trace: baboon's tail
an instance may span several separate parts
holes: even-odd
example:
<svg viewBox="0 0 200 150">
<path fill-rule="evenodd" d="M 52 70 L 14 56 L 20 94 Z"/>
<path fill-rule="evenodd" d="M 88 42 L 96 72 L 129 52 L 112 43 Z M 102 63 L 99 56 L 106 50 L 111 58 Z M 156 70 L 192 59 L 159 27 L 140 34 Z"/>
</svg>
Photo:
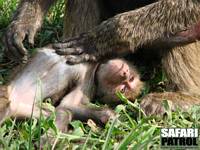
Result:
<svg viewBox="0 0 200 150">
<path fill-rule="evenodd" d="M 6 115 L 7 117 L 7 108 L 10 102 L 8 98 L 8 86 L 0 86 L 0 124 L 1 124 L 5 117 Z"/>
</svg>

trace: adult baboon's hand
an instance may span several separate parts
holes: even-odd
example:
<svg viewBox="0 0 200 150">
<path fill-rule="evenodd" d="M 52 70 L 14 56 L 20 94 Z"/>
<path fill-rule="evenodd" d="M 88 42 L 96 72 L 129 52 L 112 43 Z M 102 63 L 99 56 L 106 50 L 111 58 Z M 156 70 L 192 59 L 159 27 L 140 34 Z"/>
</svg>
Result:
<svg viewBox="0 0 200 150">
<path fill-rule="evenodd" d="M 17 62 L 24 62 L 27 60 L 27 56 L 28 54 L 26 49 L 24 46 L 23 41 L 27 35 L 28 41 L 32 46 L 34 43 L 34 38 L 37 31 L 40 26 L 36 24 L 35 20 L 30 18 L 31 19 L 25 20 L 15 20 L 9 25 L 6 33 L 4 37 L 4 41 L 6 46 L 5 54 L 6 54 L 8 58 Z"/>
<path fill-rule="evenodd" d="M 81 36 L 73 38 L 57 43 L 53 44 L 52 46 L 56 51 L 59 55 L 65 55 L 66 61 L 69 64 L 77 64 L 83 62 L 93 62 L 97 60 L 98 50 L 94 43 L 90 42 L 84 35 L 79 35 Z"/>
</svg>

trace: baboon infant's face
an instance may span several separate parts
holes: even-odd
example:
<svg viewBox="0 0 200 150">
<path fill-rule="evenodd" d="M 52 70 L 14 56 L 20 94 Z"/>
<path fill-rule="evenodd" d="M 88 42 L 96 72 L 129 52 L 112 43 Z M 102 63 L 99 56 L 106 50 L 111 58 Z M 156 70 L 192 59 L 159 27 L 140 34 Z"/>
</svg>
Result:
<svg viewBox="0 0 200 150">
<path fill-rule="evenodd" d="M 116 92 L 120 92 L 124 94 L 129 100 L 134 100 L 139 94 L 143 85 L 143 84 L 140 79 L 140 77 L 136 70 L 133 66 L 129 64 L 125 61 L 121 59 L 113 59 L 100 66 L 98 73 L 98 84 L 99 82 L 98 89 L 98 94 L 101 99 L 104 103 L 118 103 L 120 102 L 118 97 L 116 96 Z"/>
</svg>

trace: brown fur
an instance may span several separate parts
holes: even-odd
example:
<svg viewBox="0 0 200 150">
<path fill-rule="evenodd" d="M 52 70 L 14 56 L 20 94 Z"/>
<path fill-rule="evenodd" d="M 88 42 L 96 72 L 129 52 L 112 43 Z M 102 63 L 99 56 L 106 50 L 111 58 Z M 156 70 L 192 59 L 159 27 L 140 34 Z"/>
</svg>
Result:
<svg viewBox="0 0 200 150">
<path fill-rule="evenodd" d="M 90 30 L 86 33 L 81 35 L 74 39 L 70 39 L 68 45 L 70 47 L 81 47 L 90 54 L 94 55 L 99 58 L 111 53 L 114 54 L 120 54 L 130 52 L 135 52 L 139 48 L 143 46 L 150 45 L 157 46 L 158 44 L 162 47 L 163 46 L 169 47 L 173 46 L 169 44 L 173 43 L 170 39 L 177 35 L 176 34 L 193 26 L 200 20 L 200 2 L 193 0 L 181 0 L 183 1 L 175 0 L 161 0 L 154 3 L 138 9 L 122 13 L 115 16 L 103 22 L 98 26 Z M 174 42 L 179 44 L 188 43 L 184 39 L 183 41 Z M 189 39 L 190 42 L 196 40 L 194 39 Z"/>
<path fill-rule="evenodd" d="M 8 99 L 8 91 L 7 86 L 0 86 L 0 112 L 6 108 L 4 107 L 7 107 L 10 102 Z"/>
<path fill-rule="evenodd" d="M 200 95 L 200 62 L 199 58 L 200 54 L 199 48 L 200 46 L 198 42 L 191 44 L 186 44 L 189 42 L 194 42 L 199 36 L 199 26 L 194 30 L 190 30 L 197 25 L 200 18 L 200 1 L 194 0 L 161 0 L 157 2 L 139 9 L 119 14 L 105 21 L 98 26 L 86 33 L 81 35 L 74 39 L 65 42 L 65 46 L 60 43 L 60 46 L 55 45 L 59 52 L 64 48 L 66 52 L 69 46 L 70 50 L 74 47 L 76 53 L 76 47 L 81 48 L 93 58 L 95 55 L 96 59 L 105 57 L 107 55 L 116 54 L 120 55 L 131 51 L 135 52 L 138 48 L 152 46 L 157 49 L 157 53 L 161 53 L 162 57 L 163 67 L 171 83 L 176 86 L 176 91 L 185 92 L 189 93 L 192 96 Z M 79 57 L 68 57 L 70 63 L 78 63 L 84 61 L 89 61 L 88 56 L 84 58 L 84 53 Z M 186 97 L 184 102 L 187 104 L 193 104 L 192 97 Z M 149 103 L 150 98 L 145 97 L 146 103 Z M 179 46 L 170 50 L 168 49 L 177 45 Z M 174 93 L 174 99 L 179 100 L 175 98 L 178 94 Z M 165 96 L 171 93 L 163 93 L 164 97 Z M 152 102 L 154 97 L 150 96 Z M 153 104 L 149 107 L 155 107 Z"/>
<path fill-rule="evenodd" d="M 147 115 L 151 115 L 154 114 L 159 115 L 164 114 L 166 110 L 164 109 L 163 104 L 163 100 L 167 100 L 169 105 L 169 108 L 173 111 L 177 109 L 178 108 L 182 109 L 184 111 L 188 111 L 192 106 L 196 105 L 200 105 L 200 99 L 199 97 L 195 97 L 187 94 L 188 93 L 172 92 L 167 92 L 163 93 L 153 93 L 149 94 L 143 98 L 142 102 L 141 103 L 141 107 Z"/>
<path fill-rule="evenodd" d="M 139 9 L 119 14 L 105 21 L 98 26 L 88 32 L 68 41 L 70 43 L 65 43 L 65 48 L 61 43 L 61 47 L 56 47 L 58 50 L 64 48 L 66 52 L 66 47 L 75 48 L 81 48 L 91 55 L 81 55 L 81 57 L 74 57 L 79 58 L 77 62 L 80 62 L 86 60 L 96 60 L 104 57 L 109 54 L 116 54 L 120 55 L 129 52 L 134 52 L 139 48 L 151 45 L 155 46 L 159 45 L 164 46 L 171 47 L 177 44 L 184 44 L 195 40 L 194 31 L 192 33 L 188 32 L 184 36 L 178 35 L 179 40 L 177 42 L 177 33 L 189 29 L 196 24 L 200 19 L 200 0 L 159 0 L 159 1 Z M 176 90 L 186 92 L 192 95 L 199 95 L 200 88 L 199 87 L 200 82 L 199 75 L 199 43 L 195 43 L 190 45 L 182 46 L 173 49 L 167 53 L 163 53 L 163 66 L 172 84 L 176 85 Z M 32 1 L 22 1 L 15 16 L 13 21 L 10 26 L 6 35 L 7 39 L 6 42 L 9 48 L 8 52 L 10 57 L 21 57 L 21 54 L 16 53 L 21 46 L 16 49 L 16 39 L 20 39 L 23 41 L 25 34 L 28 34 L 30 43 L 32 43 L 34 35 L 41 25 L 43 17 L 49 7 L 55 0 L 40 0 L 38 1 L 34 0 Z M 65 23 L 65 37 L 75 35 L 80 32 L 84 32 L 96 25 L 101 21 L 109 16 L 109 15 L 102 14 L 103 5 L 100 1 L 92 0 L 83 1 L 73 0 L 69 0 Z M 17 38 L 14 36 L 16 32 L 20 33 Z M 79 16 L 79 11 L 83 11 L 82 16 Z M 162 51 L 157 48 L 158 53 Z M 67 26 L 69 26 L 69 30 L 67 30 Z"/>
<path fill-rule="evenodd" d="M 194 43 L 172 49 L 172 51 L 169 51 L 165 57 L 163 57 L 163 64 L 164 68 L 168 68 L 165 70 L 168 77 L 171 81 L 172 83 L 176 85 L 177 90 L 190 93 L 196 95 L 200 95 L 200 42 L 196 42 Z"/>
</svg>

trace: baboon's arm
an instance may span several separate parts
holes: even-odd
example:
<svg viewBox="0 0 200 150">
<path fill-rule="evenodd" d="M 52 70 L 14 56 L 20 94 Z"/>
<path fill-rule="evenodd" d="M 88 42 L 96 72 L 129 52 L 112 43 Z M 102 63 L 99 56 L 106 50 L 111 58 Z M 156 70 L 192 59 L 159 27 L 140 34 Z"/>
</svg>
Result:
<svg viewBox="0 0 200 150">
<path fill-rule="evenodd" d="M 154 3 L 146 6 L 139 9 L 127 12 L 117 15 L 105 21 L 95 28 L 86 33 L 79 35 L 79 36 L 54 45 L 53 45 L 57 50 L 58 54 L 69 55 L 75 55 L 79 54 L 79 56 L 68 56 L 67 61 L 74 63 L 78 63 L 84 61 L 90 61 L 105 57 L 105 55 L 117 55 L 126 53 L 133 52 L 140 47 L 147 45 L 155 45 L 172 46 L 185 43 L 194 41 L 198 35 L 194 30 L 192 33 L 187 31 L 200 20 L 200 1 L 194 0 L 161 0 Z"/>
<path fill-rule="evenodd" d="M 21 0 L 21 1 L 14 15 L 13 19 L 11 23 L 8 27 L 8 29 L 5 35 L 5 39 L 6 51 L 7 56 L 13 60 L 18 61 L 26 61 L 27 59 L 27 52 L 23 44 L 23 42 L 26 36 L 28 37 L 28 42 L 33 45 L 34 43 L 34 38 L 36 33 L 40 27 L 41 27 L 43 18 L 49 8 L 56 0 Z"/>
<path fill-rule="evenodd" d="M 97 123 L 101 125 L 106 123 L 107 122 L 109 118 L 114 116 L 114 112 L 111 109 L 107 108 L 101 108 L 93 107 L 88 105 L 90 100 L 89 99 L 87 96 L 85 96 L 81 88 L 79 87 L 78 87 L 64 97 L 59 105 L 56 109 L 56 124 L 58 127 L 62 132 L 66 132 L 67 130 L 67 125 L 71 120 L 72 119 L 78 119 L 83 121 L 87 121 L 88 119 L 92 119 Z M 67 117 L 68 119 L 68 120 L 66 119 Z"/>
</svg>

